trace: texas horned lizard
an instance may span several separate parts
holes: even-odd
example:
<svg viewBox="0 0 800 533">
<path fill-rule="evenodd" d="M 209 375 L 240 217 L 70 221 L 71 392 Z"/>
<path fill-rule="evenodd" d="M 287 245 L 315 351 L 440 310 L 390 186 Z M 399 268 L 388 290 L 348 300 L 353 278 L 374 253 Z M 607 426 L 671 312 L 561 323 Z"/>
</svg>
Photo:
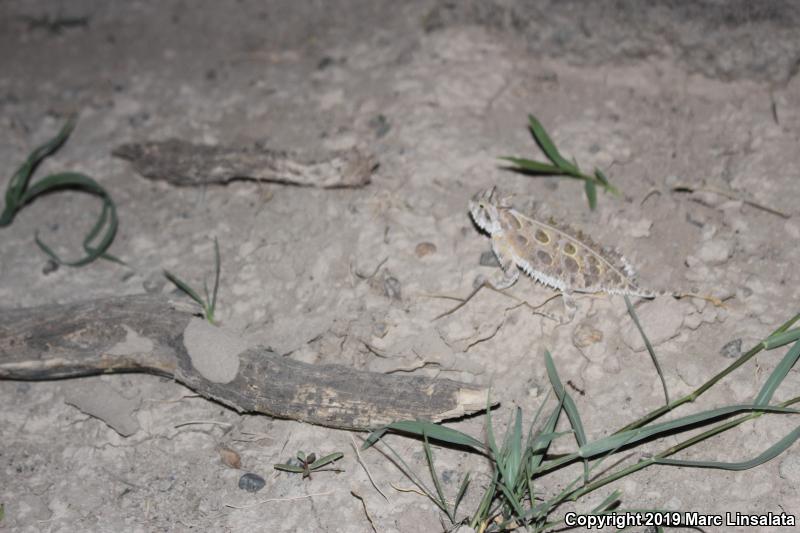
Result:
<svg viewBox="0 0 800 533">
<path fill-rule="evenodd" d="M 505 199 L 499 199 L 496 189 L 492 187 L 477 194 L 470 202 L 469 207 L 472 218 L 479 227 L 491 236 L 493 250 L 502 268 L 502 273 L 494 279 L 487 280 L 490 285 L 499 290 L 512 286 L 518 279 L 520 269 L 541 283 L 561 291 L 570 319 L 574 315 L 575 305 L 571 298 L 572 293 L 599 293 L 628 295 L 652 298 L 656 293 L 638 288 L 633 270 L 623 256 L 615 251 L 599 246 L 580 233 L 552 222 L 547 223 L 525 216 L 511 207 Z"/>
</svg>

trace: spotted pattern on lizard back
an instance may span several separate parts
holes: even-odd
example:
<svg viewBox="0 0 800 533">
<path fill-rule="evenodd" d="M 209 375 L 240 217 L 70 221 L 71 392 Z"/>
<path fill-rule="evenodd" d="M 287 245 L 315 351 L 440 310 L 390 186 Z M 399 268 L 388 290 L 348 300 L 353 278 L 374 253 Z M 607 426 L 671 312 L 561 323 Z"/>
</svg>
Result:
<svg viewBox="0 0 800 533">
<path fill-rule="evenodd" d="M 655 293 L 640 289 L 636 282 L 632 268 L 619 253 L 599 246 L 581 233 L 551 221 L 546 223 L 526 216 L 515 210 L 503 200 L 499 200 L 494 187 L 476 194 L 470 203 L 470 213 L 475 223 L 491 237 L 493 250 L 503 270 L 503 277 L 489 282 L 497 289 L 503 289 L 511 286 L 518 280 L 519 268 L 536 280 L 564 293 L 566 306 L 570 306 L 569 296 L 572 292 L 617 294 L 653 297 Z"/>
</svg>

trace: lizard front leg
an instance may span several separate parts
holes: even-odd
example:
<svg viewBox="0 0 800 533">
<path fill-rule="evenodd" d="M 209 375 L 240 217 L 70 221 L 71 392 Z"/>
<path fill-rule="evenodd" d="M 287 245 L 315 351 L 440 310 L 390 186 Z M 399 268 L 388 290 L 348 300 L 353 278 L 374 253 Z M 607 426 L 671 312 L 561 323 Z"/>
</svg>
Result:
<svg viewBox="0 0 800 533">
<path fill-rule="evenodd" d="M 519 270 L 516 263 L 513 258 L 513 254 L 503 238 L 492 236 L 492 248 L 494 253 L 500 264 L 501 272 L 499 272 L 491 278 L 480 280 L 481 284 L 487 283 L 493 288 L 497 290 L 503 290 L 514 285 L 519 277 Z"/>
</svg>

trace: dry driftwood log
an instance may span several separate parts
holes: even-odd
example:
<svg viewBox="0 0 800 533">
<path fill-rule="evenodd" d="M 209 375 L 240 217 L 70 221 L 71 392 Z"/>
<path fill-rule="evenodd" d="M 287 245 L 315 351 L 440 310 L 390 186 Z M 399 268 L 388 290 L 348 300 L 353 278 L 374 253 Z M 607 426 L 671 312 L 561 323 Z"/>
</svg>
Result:
<svg viewBox="0 0 800 533">
<path fill-rule="evenodd" d="M 0 311 L 0 379 L 41 380 L 120 372 L 142 372 L 171 377 L 205 397 L 218 401 L 240 412 L 252 412 L 344 429 L 370 429 L 397 419 L 424 419 L 437 421 L 475 412 L 485 408 L 488 391 L 479 387 L 449 380 L 403 375 L 388 375 L 356 370 L 338 365 L 311 365 L 283 357 L 262 347 L 248 347 L 237 337 L 173 306 L 166 297 L 154 295 L 108 298 L 72 304 Z"/>
<path fill-rule="evenodd" d="M 229 182 L 234 179 L 252 179 L 301 186 L 328 188 L 353 188 L 367 185 L 377 165 L 376 159 L 355 149 L 335 153 L 326 158 L 316 159 L 295 154 L 256 147 L 223 146 L 196 144 L 177 139 L 126 144 L 119 146 L 112 151 L 113 155 L 131 161 L 137 172 L 150 179 L 166 181 L 175 185 L 187 186 Z"/>
</svg>

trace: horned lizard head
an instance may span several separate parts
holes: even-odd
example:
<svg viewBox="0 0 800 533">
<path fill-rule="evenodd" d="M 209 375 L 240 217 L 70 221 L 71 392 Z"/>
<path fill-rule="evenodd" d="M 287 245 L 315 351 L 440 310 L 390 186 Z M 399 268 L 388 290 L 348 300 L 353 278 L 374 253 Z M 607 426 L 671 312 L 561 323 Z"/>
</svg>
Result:
<svg viewBox="0 0 800 533">
<path fill-rule="evenodd" d="M 505 199 L 499 201 L 499 195 L 495 187 L 491 187 L 476 194 L 469 203 L 469 208 L 470 214 L 477 226 L 491 235 L 501 230 L 498 208 L 507 207 Z"/>
</svg>

